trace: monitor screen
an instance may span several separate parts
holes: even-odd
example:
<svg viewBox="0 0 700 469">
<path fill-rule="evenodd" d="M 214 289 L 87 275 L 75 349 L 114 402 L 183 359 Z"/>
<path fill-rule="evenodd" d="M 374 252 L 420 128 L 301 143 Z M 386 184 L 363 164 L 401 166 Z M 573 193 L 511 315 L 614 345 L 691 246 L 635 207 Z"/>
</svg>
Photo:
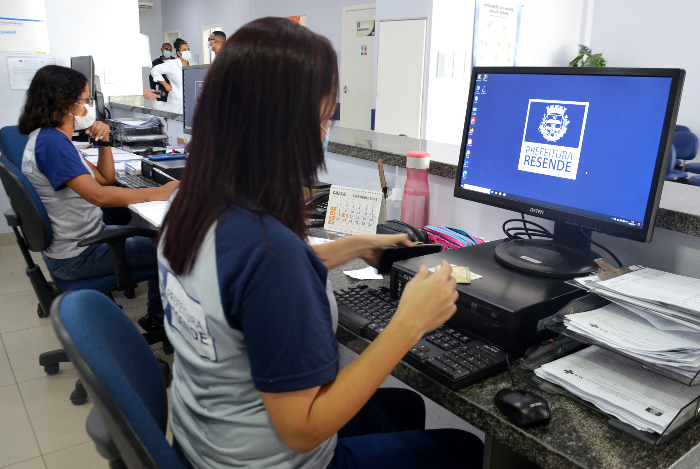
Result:
<svg viewBox="0 0 700 469">
<path fill-rule="evenodd" d="M 71 57 L 71 68 L 82 73 L 86 77 L 88 81 L 88 85 L 90 90 L 90 96 L 95 97 L 95 92 L 94 77 L 95 73 L 94 64 L 92 56 L 81 56 L 79 57 Z"/>
<path fill-rule="evenodd" d="M 192 134 L 192 128 L 195 112 L 196 103 L 201 92 L 202 88 L 209 65 L 197 65 L 195 66 L 187 66 L 183 67 L 183 105 L 184 133 Z"/>
<path fill-rule="evenodd" d="M 681 70 L 503 68 L 474 68 L 472 76 L 472 91 L 467 113 L 455 191 L 455 196 L 554 220 L 563 220 L 620 236 L 647 242 L 653 225 L 652 214 L 657 209 L 665 163 L 671 144 L 669 129 L 677 111 L 683 74 Z"/>
</svg>

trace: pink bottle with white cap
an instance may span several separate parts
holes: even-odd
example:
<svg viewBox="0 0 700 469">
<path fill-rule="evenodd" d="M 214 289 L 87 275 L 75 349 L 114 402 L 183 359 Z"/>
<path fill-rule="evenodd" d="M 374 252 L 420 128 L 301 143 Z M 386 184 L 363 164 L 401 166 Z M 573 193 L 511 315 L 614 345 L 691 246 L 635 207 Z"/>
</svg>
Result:
<svg viewBox="0 0 700 469">
<path fill-rule="evenodd" d="M 430 196 L 428 179 L 430 159 L 429 153 L 421 151 L 412 151 L 408 153 L 406 166 L 407 170 L 407 180 L 404 187 L 401 211 L 401 221 L 409 224 L 415 227 L 421 228 L 429 224 L 430 206 Z"/>
</svg>

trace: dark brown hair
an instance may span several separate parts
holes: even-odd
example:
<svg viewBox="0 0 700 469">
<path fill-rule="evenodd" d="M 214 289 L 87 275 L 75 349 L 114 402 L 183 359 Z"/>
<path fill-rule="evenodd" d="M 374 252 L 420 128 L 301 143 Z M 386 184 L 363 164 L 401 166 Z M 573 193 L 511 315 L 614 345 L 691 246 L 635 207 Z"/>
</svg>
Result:
<svg viewBox="0 0 700 469">
<path fill-rule="evenodd" d="M 31 82 L 26 97 L 26 101 L 19 119 L 18 131 L 22 134 L 27 135 L 38 128 L 47 127 L 57 127 L 62 125 L 66 110 L 77 103 L 87 83 L 87 78 L 81 73 L 70 68 L 53 65 L 47 65 L 38 70 Z"/>
<path fill-rule="evenodd" d="M 269 17 L 256 20 L 243 26 L 228 40 L 209 69 L 196 108 L 187 164 L 176 196 L 164 220 L 161 232 L 165 255 L 173 271 L 179 275 L 191 270 L 197 251 L 207 231 L 222 213 L 233 204 L 263 214 L 271 215 L 303 239 L 308 231 L 304 219 L 304 187 L 310 187 L 324 161 L 320 123 L 333 113 L 338 93 L 337 56 L 329 40 L 287 19 Z"/>
</svg>

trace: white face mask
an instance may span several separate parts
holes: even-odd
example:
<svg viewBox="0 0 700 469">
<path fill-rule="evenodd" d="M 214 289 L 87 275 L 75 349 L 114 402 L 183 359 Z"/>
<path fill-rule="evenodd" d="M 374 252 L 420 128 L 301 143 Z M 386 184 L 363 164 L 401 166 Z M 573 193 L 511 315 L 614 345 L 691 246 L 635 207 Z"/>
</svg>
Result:
<svg viewBox="0 0 700 469">
<path fill-rule="evenodd" d="M 81 104 L 87 109 L 87 114 L 84 116 L 74 116 L 75 126 L 75 130 L 84 130 L 90 128 L 95 123 L 96 119 L 96 111 L 95 106 L 90 106 L 85 104 Z"/>
<path fill-rule="evenodd" d="M 188 50 L 184 51 L 181 54 L 182 59 L 189 62 L 192 58 L 191 52 Z"/>
<path fill-rule="evenodd" d="M 209 43 L 208 48 L 210 52 L 213 51 L 212 45 L 210 44 Z"/>
</svg>

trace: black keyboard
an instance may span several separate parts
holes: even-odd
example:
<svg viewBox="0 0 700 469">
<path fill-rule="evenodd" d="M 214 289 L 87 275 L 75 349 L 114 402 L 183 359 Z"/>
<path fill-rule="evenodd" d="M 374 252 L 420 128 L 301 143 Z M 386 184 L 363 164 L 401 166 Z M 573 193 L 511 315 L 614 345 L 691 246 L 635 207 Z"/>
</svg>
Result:
<svg viewBox="0 0 700 469">
<path fill-rule="evenodd" d="M 426 334 L 409 352 L 403 360 L 451 389 L 457 389 L 490 376 L 507 368 L 506 354 L 499 348 L 480 339 L 465 331 L 444 325 Z M 378 336 L 388 324 L 396 310 L 399 301 L 391 299 L 388 288 L 374 289 L 363 284 L 334 291 L 338 305 L 339 323 L 361 336 L 372 340 Z"/>
<path fill-rule="evenodd" d="M 125 188 L 136 189 L 159 187 L 163 185 L 140 175 L 134 175 L 126 174 L 118 172 L 119 173 L 115 173 L 115 185 Z"/>
</svg>

